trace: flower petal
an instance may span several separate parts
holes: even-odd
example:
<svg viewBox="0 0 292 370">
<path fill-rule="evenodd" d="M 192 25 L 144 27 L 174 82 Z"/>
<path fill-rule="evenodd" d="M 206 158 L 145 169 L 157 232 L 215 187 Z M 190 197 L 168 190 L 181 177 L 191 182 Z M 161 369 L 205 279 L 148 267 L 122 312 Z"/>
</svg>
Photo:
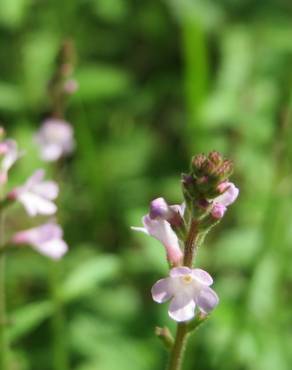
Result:
<svg viewBox="0 0 292 370">
<path fill-rule="evenodd" d="M 56 260 L 60 259 L 63 255 L 67 252 L 68 248 L 67 244 L 62 240 L 60 239 L 53 239 L 46 242 L 33 245 L 34 250 L 35 249 L 40 253 L 46 256 Z"/>
<path fill-rule="evenodd" d="M 193 270 L 187 267 L 183 266 L 181 267 L 172 268 L 170 271 L 170 275 L 172 278 L 179 277 L 187 275 L 191 275 Z"/>
<path fill-rule="evenodd" d="M 23 187 L 21 187 L 21 189 L 24 188 L 29 189 L 35 185 L 41 182 L 43 179 L 45 175 L 45 171 L 42 169 L 38 169 L 28 178 Z"/>
<path fill-rule="evenodd" d="M 152 297 L 155 302 L 162 303 L 170 299 L 173 295 L 174 291 L 173 287 L 171 283 L 171 279 L 169 278 L 163 278 L 165 279 L 161 279 L 154 284 L 151 290 Z"/>
<path fill-rule="evenodd" d="M 57 160 L 61 157 L 62 153 L 62 148 L 59 146 L 55 144 L 47 144 L 41 148 L 41 159 L 43 159 L 45 161 L 53 161 Z"/>
<path fill-rule="evenodd" d="M 193 269 L 191 275 L 192 273 L 193 278 L 201 284 L 208 286 L 213 284 L 213 279 L 209 273 L 201 269 L 195 268 L 197 269 Z"/>
<path fill-rule="evenodd" d="M 210 313 L 208 312 L 212 311 L 219 302 L 219 298 L 215 291 L 208 287 L 206 287 L 201 290 L 199 294 L 196 298 L 196 302 L 202 312 L 206 313 Z"/>
<path fill-rule="evenodd" d="M 18 199 L 23 205 L 30 216 L 35 216 L 38 214 L 47 215 L 51 215 L 55 213 L 57 209 L 57 206 L 52 202 L 32 193 L 27 192 L 20 195 Z"/>
<path fill-rule="evenodd" d="M 178 322 L 182 322 L 190 320 L 194 317 L 195 313 L 195 308 L 196 304 L 195 303 L 188 295 L 182 294 L 177 294 L 171 301 L 168 312 L 170 317 L 174 320 Z"/>
<path fill-rule="evenodd" d="M 221 219 L 224 215 L 227 209 L 228 208 L 224 205 L 223 204 L 214 202 L 213 205 L 211 212 L 212 216 L 216 219 Z"/>
<path fill-rule="evenodd" d="M 40 183 L 35 185 L 34 184 L 32 191 L 37 194 L 45 198 L 50 200 L 54 200 L 58 195 L 59 189 L 58 184 L 53 181 L 44 181 Z"/>
<path fill-rule="evenodd" d="M 225 185 L 226 189 L 222 195 L 220 195 L 213 200 L 217 203 L 219 203 L 225 206 L 228 206 L 234 202 L 237 198 L 239 193 L 239 189 L 231 182 L 227 182 Z"/>
</svg>

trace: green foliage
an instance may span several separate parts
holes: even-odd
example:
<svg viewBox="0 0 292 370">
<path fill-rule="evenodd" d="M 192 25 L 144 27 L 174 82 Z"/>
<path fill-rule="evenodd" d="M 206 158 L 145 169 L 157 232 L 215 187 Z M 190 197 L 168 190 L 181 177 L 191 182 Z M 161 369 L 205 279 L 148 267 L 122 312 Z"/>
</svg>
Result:
<svg viewBox="0 0 292 370">
<path fill-rule="evenodd" d="M 189 347 L 185 369 L 220 370 L 289 370 L 292 364 L 291 341 L 292 228 L 291 223 L 292 202 L 291 149 L 292 130 L 291 53 L 292 22 L 290 1 L 193 1 L 71 0 L 59 1 L 1 0 L 0 5 L 0 40 L 1 44 L 0 81 L 0 122 L 27 153 L 11 173 L 11 186 L 21 183 L 37 168 L 42 166 L 31 137 L 50 108 L 46 86 L 54 71 L 56 54 L 62 41 L 69 37 L 74 40 L 77 54 L 75 75 L 80 89 L 69 101 L 66 119 L 74 126 L 77 146 L 73 156 L 56 167 L 45 166 L 50 176 L 60 181 L 59 220 L 63 225 L 70 252 L 61 264 L 55 298 L 62 303 L 66 320 L 64 336 L 70 353 L 70 370 L 163 369 L 167 356 L 154 334 L 155 325 L 174 327 L 167 318 L 167 307 L 151 302 L 150 289 L 155 281 L 165 275 L 167 268 L 163 250 L 157 241 L 129 231 L 130 225 L 138 225 L 152 198 L 162 196 L 175 203 L 181 202 L 179 173 L 188 170 L 189 157 L 201 151 L 219 150 L 235 161 L 234 181 L 240 188 L 240 198 L 228 211 L 224 220 L 207 238 L 200 252 L 198 264 L 215 276 L 215 289 L 220 295 L 220 305 L 192 339 Z M 48 278 L 51 269 L 45 259 L 29 249 L 8 254 L 7 288 L 10 325 L 9 334 L 13 345 L 11 370 L 52 370 L 52 319 L 56 314 L 56 302 L 51 302 Z M 28 221 L 20 207 L 13 207 L 7 215 L 7 235 L 42 220 Z"/>
</svg>

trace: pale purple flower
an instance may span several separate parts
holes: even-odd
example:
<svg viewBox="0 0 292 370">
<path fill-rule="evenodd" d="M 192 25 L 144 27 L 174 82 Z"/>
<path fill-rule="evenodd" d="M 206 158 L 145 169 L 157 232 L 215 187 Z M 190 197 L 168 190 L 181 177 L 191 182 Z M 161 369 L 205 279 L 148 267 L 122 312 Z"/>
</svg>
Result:
<svg viewBox="0 0 292 370">
<path fill-rule="evenodd" d="M 183 220 L 182 220 L 185 209 L 185 204 L 179 205 L 168 205 L 164 198 L 160 197 L 153 200 L 150 204 L 150 210 L 149 215 L 151 219 L 155 219 L 160 218 L 165 220 L 169 222 L 173 227 L 179 226 L 182 224 Z"/>
<path fill-rule="evenodd" d="M 147 215 L 142 218 L 142 222 L 145 227 L 132 227 L 132 229 L 136 231 L 140 231 L 155 238 L 163 244 L 165 248 L 168 260 L 171 264 L 176 265 L 182 261 L 183 255 L 182 251 L 181 251 L 177 235 L 175 233 L 172 229 L 169 223 L 165 220 L 161 218 L 153 219 L 148 215 Z"/>
<path fill-rule="evenodd" d="M 5 184 L 7 181 L 8 172 L 13 165 L 18 159 L 21 155 L 21 154 L 18 149 L 18 146 L 16 141 L 11 139 L 8 139 L 1 142 L 0 143 L 0 154 L 1 158 L 0 169 L 0 184 Z"/>
<path fill-rule="evenodd" d="M 184 266 L 182 267 L 177 267 L 170 270 L 169 277 L 160 280 L 155 283 L 151 291 L 153 300 L 158 303 L 162 303 L 166 301 L 171 300 L 168 312 L 170 317 L 177 322 L 181 322 L 188 321 L 194 318 L 196 306 L 202 312 L 206 314 L 213 310 L 218 303 L 219 299 L 215 291 L 210 288 L 213 282 L 212 277 L 205 271 L 201 269 L 192 269 Z"/>
<path fill-rule="evenodd" d="M 61 227 L 57 224 L 53 222 L 50 222 L 37 227 L 22 231 L 15 234 L 12 239 L 13 243 L 18 245 L 25 244 L 31 245 L 35 250 L 44 255 L 53 259 L 57 260 L 61 258 L 67 251 L 68 247 L 63 238 L 63 231 Z"/>
<path fill-rule="evenodd" d="M 73 151 L 75 146 L 73 129 L 71 125 L 67 122 L 63 120 L 54 118 L 49 119 L 45 120 L 35 137 L 36 141 L 40 148 L 41 158 L 45 161 L 55 161 L 69 154 Z"/>
<path fill-rule="evenodd" d="M 232 204 L 237 198 L 239 193 L 239 189 L 231 182 L 224 182 L 219 185 L 219 189 L 222 194 L 213 199 L 212 200 L 213 203 L 211 213 L 214 218 L 219 219 L 223 217 L 226 211 L 228 206 Z"/>
<path fill-rule="evenodd" d="M 8 198 L 12 200 L 16 200 L 20 202 L 24 207 L 27 212 L 30 216 L 43 215 L 51 215 L 55 213 L 57 209 L 57 207 L 53 201 L 58 195 L 59 189 L 57 184 L 53 181 L 43 181 L 45 173 L 43 169 L 39 169 L 27 180 L 23 186 L 18 187 L 14 189 L 8 194 Z"/>
</svg>

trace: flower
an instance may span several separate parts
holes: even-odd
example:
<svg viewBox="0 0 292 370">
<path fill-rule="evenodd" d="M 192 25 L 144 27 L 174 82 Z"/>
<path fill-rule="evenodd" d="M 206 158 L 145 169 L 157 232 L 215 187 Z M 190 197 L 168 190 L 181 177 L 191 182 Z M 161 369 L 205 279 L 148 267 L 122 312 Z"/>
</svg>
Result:
<svg viewBox="0 0 292 370">
<path fill-rule="evenodd" d="M 190 320 L 195 317 L 195 309 L 198 305 L 199 310 L 206 314 L 213 310 L 218 303 L 219 299 L 215 291 L 210 288 L 213 282 L 212 278 L 206 271 L 197 268 L 193 269 L 183 266 L 181 267 L 172 268 L 168 277 L 160 280 L 155 283 L 151 290 L 153 300 L 158 303 L 162 303 L 171 299 L 171 300 L 168 312 L 170 317 L 177 322 L 182 322 Z"/>
<path fill-rule="evenodd" d="M 183 216 L 185 209 L 185 204 L 179 205 L 168 205 L 164 198 L 160 197 L 153 200 L 150 204 L 150 210 L 149 215 L 151 219 L 156 219 L 160 218 L 163 219 L 171 224 L 171 226 L 176 227 L 182 225 L 183 221 Z"/>
<path fill-rule="evenodd" d="M 74 79 L 71 79 L 67 80 L 64 84 L 64 91 L 68 94 L 73 94 L 77 91 L 79 86 L 77 81 Z"/>
<path fill-rule="evenodd" d="M 66 155 L 70 154 L 74 149 L 75 145 L 73 135 L 73 129 L 71 125 L 67 122 L 63 120 L 54 118 L 49 119 L 45 120 L 35 137 L 35 139 L 40 148 L 41 158 L 45 161 L 55 161 Z"/>
<path fill-rule="evenodd" d="M 145 227 L 132 227 L 133 230 L 143 232 L 148 235 L 152 236 L 162 243 L 165 248 L 168 260 L 171 264 L 175 265 L 179 264 L 182 260 L 183 254 L 180 248 L 178 238 L 174 231 L 172 229 L 170 223 L 163 219 L 159 217 L 155 219 L 151 219 L 150 215 L 147 215 L 142 218 L 142 222 Z"/>
<path fill-rule="evenodd" d="M 18 245 L 25 244 L 31 245 L 32 247 L 40 253 L 46 256 L 57 260 L 61 258 L 67 251 L 68 247 L 64 240 L 62 239 L 63 235 L 63 230 L 57 223 L 50 222 L 40 226 L 19 232 L 14 235 L 12 239 L 12 242 Z"/>
<path fill-rule="evenodd" d="M 239 189 L 231 182 L 223 182 L 218 186 L 219 190 L 222 194 L 213 199 L 213 203 L 211 211 L 212 216 L 217 219 L 219 219 L 223 217 L 226 211 L 228 206 L 234 202 L 237 198 L 239 193 Z"/>
<path fill-rule="evenodd" d="M 8 172 L 9 170 L 21 155 L 21 154 L 18 149 L 18 146 L 16 141 L 11 139 L 8 139 L 1 142 L 0 143 L 0 156 L 2 156 L 2 160 L 0 166 L 0 184 L 5 184 L 7 181 Z"/>
<path fill-rule="evenodd" d="M 58 185 L 53 181 L 43 181 L 45 173 L 43 169 L 39 169 L 27 180 L 23 186 L 18 187 L 14 189 L 7 195 L 10 200 L 16 200 L 23 204 L 24 208 L 30 216 L 36 216 L 37 214 L 44 215 L 51 215 L 55 213 L 57 209 L 57 207 L 53 201 L 58 195 Z"/>
</svg>

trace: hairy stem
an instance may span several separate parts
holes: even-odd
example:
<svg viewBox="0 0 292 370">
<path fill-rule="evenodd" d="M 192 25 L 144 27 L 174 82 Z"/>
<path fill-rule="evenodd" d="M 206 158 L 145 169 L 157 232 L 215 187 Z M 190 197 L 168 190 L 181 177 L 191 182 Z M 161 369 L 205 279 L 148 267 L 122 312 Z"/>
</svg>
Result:
<svg viewBox="0 0 292 370">
<path fill-rule="evenodd" d="M 180 370 L 182 365 L 184 352 L 185 350 L 187 338 L 188 331 L 187 324 L 185 323 L 179 323 L 177 326 L 176 336 L 174 345 L 173 346 L 168 366 L 168 370 Z"/>
<path fill-rule="evenodd" d="M 198 232 L 198 223 L 196 220 L 192 220 L 187 237 L 185 244 L 184 255 L 184 266 L 192 267 L 194 255 L 195 255 L 197 248 L 197 240 L 199 235 Z"/>
<path fill-rule="evenodd" d="M 6 326 L 7 322 L 6 315 L 6 306 L 5 283 L 5 255 L 4 253 L 0 255 L 0 367 L 2 370 L 6 370 L 7 368 L 7 353 L 8 347 L 6 331 Z"/>
<path fill-rule="evenodd" d="M 178 323 L 177 328 L 175 340 L 171 353 L 168 368 L 168 370 L 180 370 L 182 366 L 183 359 L 184 353 L 186 347 L 188 334 L 188 327 L 187 323 Z M 193 260 L 196 249 L 196 244 L 198 237 L 198 223 L 196 220 L 192 220 L 185 243 L 184 258 L 184 266 L 192 267 Z"/>
</svg>

